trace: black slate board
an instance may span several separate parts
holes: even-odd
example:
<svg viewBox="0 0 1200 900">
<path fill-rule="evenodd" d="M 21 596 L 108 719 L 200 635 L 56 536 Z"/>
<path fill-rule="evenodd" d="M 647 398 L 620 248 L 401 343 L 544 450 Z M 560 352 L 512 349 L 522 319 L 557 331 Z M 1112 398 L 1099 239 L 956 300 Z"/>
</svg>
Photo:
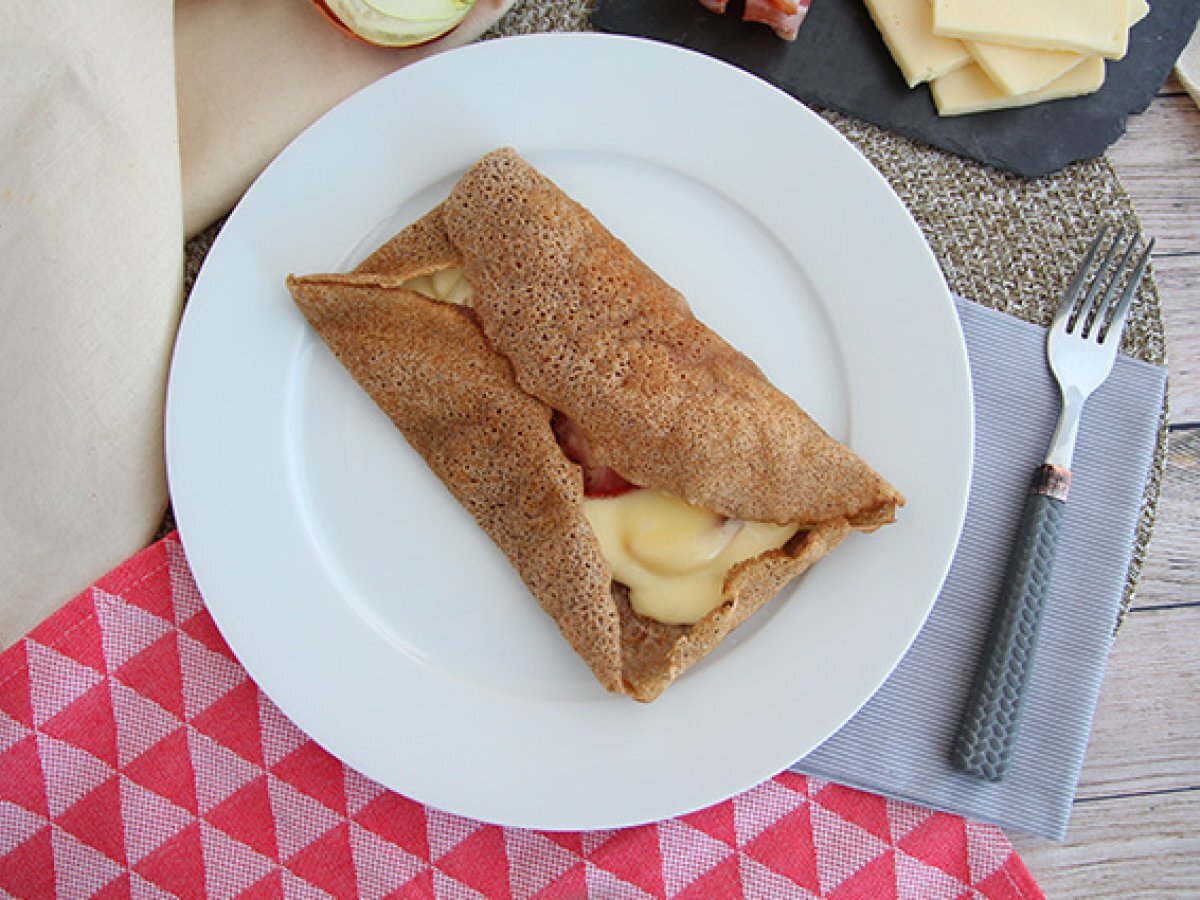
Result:
<svg viewBox="0 0 1200 900">
<path fill-rule="evenodd" d="M 1072 162 L 1099 156 L 1124 132 L 1127 115 L 1144 111 L 1162 84 L 1193 31 L 1200 13 L 1200 0 L 1151 0 L 1152 12 L 1132 29 L 1127 57 L 1109 64 L 1104 87 L 1093 95 L 1018 109 L 947 118 L 938 117 L 926 86 L 908 90 L 861 0 L 814 0 L 794 44 L 779 40 L 766 26 L 741 22 L 741 3 L 732 3 L 724 15 L 711 14 L 695 0 L 597 0 L 591 21 L 598 29 L 657 39 L 712 55 L 763 77 L 804 102 L 858 118 L 950 152 L 1029 177 L 1052 173 Z"/>
</svg>

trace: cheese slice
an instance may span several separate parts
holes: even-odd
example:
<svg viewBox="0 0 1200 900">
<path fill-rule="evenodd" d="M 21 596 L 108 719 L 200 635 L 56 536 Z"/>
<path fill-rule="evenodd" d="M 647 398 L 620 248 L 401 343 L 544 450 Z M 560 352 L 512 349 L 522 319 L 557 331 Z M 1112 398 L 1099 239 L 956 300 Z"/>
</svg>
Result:
<svg viewBox="0 0 1200 900">
<path fill-rule="evenodd" d="M 909 87 L 937 78 L 969 63 L 972 59 L 962 41 L 937 36 L 932 33 L 933 15 L 930 0 L 865 0 L 866 6 L 889 51 L 903 75 Z"/>
<path fill-rule="evenodd" d="M 939 114 L 943 116 L 952 116 L 1026 106 L 1046 101 L 1079 96 L 1094 92 L 1103 85 L 1105 74 L 1105 61 L 1095 56 L 1085 58 L 1083 62 L 1050 84 L 1040 89 L 1019 95 L 1006 94 L 992 82 L 979 66 L 971 64 L 934 81 L 929 86 Z"/>
<path fill-rule="evenodd" d="M 1085 55 L 1074 51 L 1040 49 L 977 41 L 964 41 L 966 49 L 993 82 L 1005 92 L 1011 94 L 1023 94 L 1042 88 L 1064 75 L 1071 69 L 1083 62 Z M 1128 0 L 1129 27 L 1133 26 L 1148 14 L 1149 6 L 1145 0 Z"/>
<path fill-rule="evenodd" d="M 962 0 L 933 0 L 933 32 L 940 36 L 1044 49 L 1069 50 L 1115 59 L 1123 58 L 1127 49 L 1129 21 L 1129 0 Z"/>
<path fill-rule="evenodd" d="M 1042 88 L 1064 75 L 1087 58 L 1084 54 L 1072 51 L 1038 49 L 986 42 L 964 41 L 965 46 L 972 58 L 998 88 L 1005 93 L 1013 95 L 1025 94 Z"/>
</svg>

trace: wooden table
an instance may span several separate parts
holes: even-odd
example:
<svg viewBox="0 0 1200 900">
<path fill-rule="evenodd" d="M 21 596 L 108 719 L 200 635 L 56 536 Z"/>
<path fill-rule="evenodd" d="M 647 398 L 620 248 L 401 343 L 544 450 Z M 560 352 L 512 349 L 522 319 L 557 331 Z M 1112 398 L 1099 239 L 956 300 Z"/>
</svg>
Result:
<svg viewBox="0 0 1200 900">
<path fill-rule="evenodd" d="M 1018 850 L 1050 898 L 1152 897 L 1177 896 L 1200 897 L 1200 349 L 1200 110 L 1172 77 L 1145 114 L 1130 119 L 1127 133 L 1111 148 L 1110 157 L 1134 203 L 1146 233 L 1158 237 L 1153 266 L 1162 301 L 1169 358 L 1170 449 L 1158 516 L 1134 605 L 1118 636 L 1112 653 L 1066 841 L 1061 844 L 1013 835 Z"/>
</svg>

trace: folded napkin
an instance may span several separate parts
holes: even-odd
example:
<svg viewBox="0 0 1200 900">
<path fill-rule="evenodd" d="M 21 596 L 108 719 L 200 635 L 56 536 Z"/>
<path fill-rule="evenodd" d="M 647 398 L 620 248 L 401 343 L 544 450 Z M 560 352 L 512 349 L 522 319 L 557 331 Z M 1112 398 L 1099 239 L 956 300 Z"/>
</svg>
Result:
<svg viewBox="0 0 1200 900">
<path fill-rule="evenodd" d="M 957 306 L 970 358 L 976 410 L 976 448 L 972 486 L 964 530 L 944 588 L 917 641 L 883 687 L 841 731 L 794 767 L 798 771 L 1042 836 L 1063 839 L 1130 565 L 1136 526 L 1156 445 L 1166 382 L 1166 370 L 1120 355 L 1112 374 L 1085 406 L 1057 557 L 1012 768 L 1002 784 L 985 783 L 953 770 L 948 758 L 1003 581 L 1007 559 L 1033 472 L 1044 458 L 1059 410 L 1058 389 L 1045 360 L 1045 329 L 961 299 Z"/>
<path fill-rule="evenodd" d="M 316 896 L 315 888 L 337 897 L 813 897 L 1042 897 L 1036 884 L 999 829 L 788 772 L 704 811 L 650 825 L 602 832 L 550 833 L 491 826 L 420 805 L 357 774 L 314 744 L 259 691 L 224 643 L 203 604 L 175 534 L 133 557 L 0 655 L 0 890 L 15 896 L 214 896 Z"/>
</svg>

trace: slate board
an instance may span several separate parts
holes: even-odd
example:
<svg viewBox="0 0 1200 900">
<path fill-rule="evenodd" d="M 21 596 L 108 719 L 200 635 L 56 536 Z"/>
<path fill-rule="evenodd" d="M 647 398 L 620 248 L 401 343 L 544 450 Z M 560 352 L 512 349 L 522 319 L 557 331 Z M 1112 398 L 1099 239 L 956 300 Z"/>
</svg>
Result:
<svg viewBox="0 0 1200 900">
<path fill-rule="evenodd" d="M 1127 57 L 1109 64 L 1104 87 L 1093 95 L 1018 109 L 947 118 L 938 117 L 926 86 L 908 89 L 861 0 L 814 0 L 794 44 L 779 40 L 768 27 L 741 21 L 741 4 L 734 1 L 724 15 L 711 14 L 695 0 L 597 0 L 592 16 L 593 25 L 602 30 L 657 39 L 712 55 L 761 76 L 804 102 L 860 119 L 950 152 L 1026 176 L 1046 175 L 1078 160 L 1095 158 L 1124 133 L 1127 115 L 1144 111 L 1163 83 L 1194 29 L 1200 12 L 1200 0 L 1151 0 L 1152 12 L 1132 29 Z"/>
</svg>

